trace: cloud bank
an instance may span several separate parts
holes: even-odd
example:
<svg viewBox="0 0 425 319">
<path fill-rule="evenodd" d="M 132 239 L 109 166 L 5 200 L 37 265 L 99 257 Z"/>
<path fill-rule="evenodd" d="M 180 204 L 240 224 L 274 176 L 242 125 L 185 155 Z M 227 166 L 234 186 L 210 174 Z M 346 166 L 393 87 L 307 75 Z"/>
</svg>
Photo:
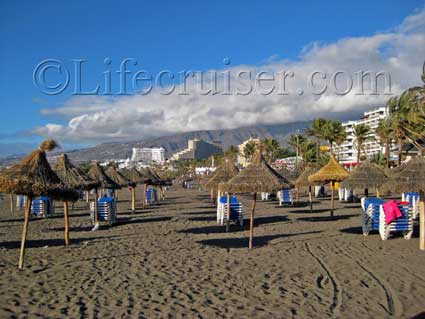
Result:
<svg viewBox="0 0 425 319">
<path fill-rule="evenodd" d="M 45 137 L 54 137 L 64 141 L 87 142 L 114 141 L 156 136 L 177 132 L 210 129 L 228 129 L 251 125 L 281 123 L 312 119 L 318 116 L 330 115 L 334 112 L 357 112 L 384 105 L 390 96 L 384 94 L 370 95 L 371 90 L 365 85 L 365 95 L 358 95 L 359 87 L 355 80 L 350 94 L 338 95 L 331 89 L 320 95 L 313 94 L 314 89 L 308 85 L 312 72 L 319 71 L 327 74 L 328 80 L 317 79 L 318 84 L 328 83 L 331 75 L 338 71 L 343 71 L 354 76 L 357 71 L 385 72 L 391 76 L 391 92 L 398 95 L 403 89 L 420 84 L 420 76 L 425 57 L 425 9 L 405 18 L 403 23 L 391 31 L 378 33 L 370 36 L 344 38 L 330 44 L 313 43 L 305 47 L 296 61 L 278 61 L 273 57 L 260 66 L 239 65 L 219 72 L 228 71 L 232 74 L 232 84 L 236 73 L 241 70 L 256 73 L 264 70 L 274 73 L 284 70 L 293 72 L 295 77 L 286 79 L 287 95 L 273 93 L 266 96 L 256 91 L 248 95 L 201 94 L 197 80 L 193 79 L 187 83 L 189 95 L 164 95 L 154 89 L 149 95 L 135 95 L 110 98 L 103 96 L 73 96 L 62 107 L 42 110 L 42 114 L 63 116 L 68 124 L 51 123 L 33 129 L 31 133 Z M 338 87 L 344 88 L 345 81 L 342 77 L 337 82 Z M 301 87 L 304 94 L 298 94 Z"/>
</svg>

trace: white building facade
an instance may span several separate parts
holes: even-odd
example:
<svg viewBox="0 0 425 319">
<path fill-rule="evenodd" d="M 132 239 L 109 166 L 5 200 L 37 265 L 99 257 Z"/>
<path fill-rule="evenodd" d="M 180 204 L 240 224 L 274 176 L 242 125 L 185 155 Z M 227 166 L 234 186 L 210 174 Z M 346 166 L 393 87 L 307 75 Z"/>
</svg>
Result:
<svg viewBox="0 0 425 319">
<path fill-rule="evenodd" d="M 147 164 L 154 164 L 152 163 L 163 164 L 165 161 L 165 152 L 164 148 L 160 147 L 158 148 L 133 148 L 133 151 L 131 159 L 134 162 L 141 162 Z"/>
<path fill-rule="evenodd" d="M 370 138 L 364 143 L 362 153 L 361 155 L 365 155 L 370 158 L 377 154 L 386 152 L 380 144 L 379 136 L 375 133 L 380 121 L 384 120 L 388 115 L 388 111 L 386 107 L 381 107 L 370 111 L 364 112 L 364 116 L 360 120 L 344 122 L 342 124 L 347 134 L 346 140 L 340 145 L 334 145 L 334 153 L 338 158 L 340 163 L 347 164 L 353 164 L 357 163 L 357 156 L 359 151 L 356 146 L 356 139 L 354 133 L 354 128 L 356 125 L 363 124 L 370 126 L 371 132 L 368 137 Z"/>
</svg>

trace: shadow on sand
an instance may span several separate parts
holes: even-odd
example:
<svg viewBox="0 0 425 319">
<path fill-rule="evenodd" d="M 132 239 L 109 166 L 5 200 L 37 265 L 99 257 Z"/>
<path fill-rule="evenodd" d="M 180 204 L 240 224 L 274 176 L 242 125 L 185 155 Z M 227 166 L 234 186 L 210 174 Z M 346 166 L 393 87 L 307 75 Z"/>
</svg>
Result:
<svg viewBox="0 0 425 319">
<path fill-rule="evenodd" d="M 360 215 L 356 214 L 351 214 L 349 215 L 343 215 L 327 216 L 307 217 L 298 218 L 297 220 L 299 221 L 316 222 L 324 222 L 342 220 L 349 219 L 353 217 L 357 217 Z"/>
<path fill-rule="evenodd" d="M 42 239 L 32 240 L 30 239 L 26 241 L 26 248 L 36 248 L 49 247 L 64 246 L 64 238 L 58 238 L 54 239 Z M 119 238 L 119 236 L 105 236 L 101 237 L 95 237 L 75 238 L 71 238 L 71 246 L 74 244 L 79 244 L 83 242 L 91 241 L 96 240 L 100 240 L 104 239 L 107 240 L 115 238 Z M 10 241 L 6 242 L 0 242 L 0 248 L 13 249 L 19 249 L 21 245 L 21 241 Z"/>
<path fill-rule="evenodd" d="M 323 209 L 315 209 L 313 205 L 313 209 L 314 210 L 310 211 L 310 208 L 306 209 L 296 209 L 289 210 L 289 213 L 309 213 L 307 214 L 314 213 L 320 213 L 329 212 L 330 210 L 329 208 Z"/>
<path fill-rule="evenodd" d="M 215 225 L 211 226 L 192 228 L 186 229 L 179 231 L 179 233 L 198 234 L 209 234 L 222 233 L 226 233 L 226 227 L 223 225 Z M 286 216 L 269 216 L 265 217 L 261 217 L 255 218 L 254 223 L 255 228 L 260 225 L 267 224 L 283 222 L 288 222 L 291 220 Z M 249 230 L 249 220 L 245 219 L 242 227 L 237 224 L 232 224 L 230 227 L 230 232 L 237 232 Z M 215 217 L 212 218 L 215 220 Z"/>
<path fill-rule="evenodd" d="M 243 248 L 247 249 L 248 247 L 249 237 L 239 237 L 237 238 L 227 238 L 211 239 L 198 241 L 196 242 L 203 245 L 229 249 L 232 248 Z M 271 241 L 276 239 L 285 238 L 302 235 L 313 234 L 321 233 L 321 231 L 314 231 L 310 232 L 306 232 L 293 234 L 285 234 L 262 236 L 254 236 L 253 240 L 254 248 L 265 246 Z"/>
</svg>

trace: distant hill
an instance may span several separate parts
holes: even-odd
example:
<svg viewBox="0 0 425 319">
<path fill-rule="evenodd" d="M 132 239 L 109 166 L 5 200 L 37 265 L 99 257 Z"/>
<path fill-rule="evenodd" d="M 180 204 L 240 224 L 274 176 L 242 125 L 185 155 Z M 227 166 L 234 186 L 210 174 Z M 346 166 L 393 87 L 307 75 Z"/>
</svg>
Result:
<svg viewBox="0 0 425 319">
<path fill-rule="evenodd" d="M 188 140 L 196 138 L 210 142 L 215 141 L 221 141 L 223 148 L 226 149 L 231 145 L 237 145 L 251 137 L 268 138 L 273 138 L 278 140 L 282 146 L 286 146 L 289 136 L 298 130 L 303 131 L 310 125 L 310 122 L 295 122 L 293 123 L 248 127 L 226 130 L 209 130 L 188 132 L 137 141 L 107 143 L 101 144 L 94 147 L 68 151 L 68 154 L 71 159 L 78 162 L 83 161 L 97 160 L 120 159 L 131 157 L 133 147 L 164 147 L 167 158 L 177 151 L 186 148 Z"/>
</svg>

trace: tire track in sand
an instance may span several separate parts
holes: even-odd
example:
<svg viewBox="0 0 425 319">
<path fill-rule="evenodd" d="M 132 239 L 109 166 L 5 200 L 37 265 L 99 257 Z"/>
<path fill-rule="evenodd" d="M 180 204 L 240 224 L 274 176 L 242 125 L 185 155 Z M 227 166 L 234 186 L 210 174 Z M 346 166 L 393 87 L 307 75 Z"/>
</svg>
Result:
<svg viewBox="0 0 425 319">
<path fill-rule="evenodd" d="M 387 313 L 389 315 L 398 317 L 403 313 L 402 304 L 398 299 L 393 297 L 393 295 L 391 291 L 392 289 L 390 285 L 376 275 L 375 272 L 369 269 L 356 258 L 349 254 L 345 251 L 337 247 L 336 246 L 336 250 L 340 252 L 343 255 L 352 260 L 367 274 L 376 281 L 379 286 L 383 289 L 386 299 L 387 303 L 387 308 L 383 307 L 383 308 Z"/>
<path fill-rule="evenodd" d="M 305 246 L 308 253 L 319 263 L 322 268 L 326 273 L 328 277 L 331 281 L 333 288 L 333 301 L 329 308 L 331 312 L 335 315 L 339 313 L 339 309 L 342 303 L 342 291 L 340 287 L 340 285 L 335 275 L 329 266 L 327 266 L 323 259 L 315 254 L 310 247 L 310 245 L 306 242 L 305 241 Z"/>
</svg>

